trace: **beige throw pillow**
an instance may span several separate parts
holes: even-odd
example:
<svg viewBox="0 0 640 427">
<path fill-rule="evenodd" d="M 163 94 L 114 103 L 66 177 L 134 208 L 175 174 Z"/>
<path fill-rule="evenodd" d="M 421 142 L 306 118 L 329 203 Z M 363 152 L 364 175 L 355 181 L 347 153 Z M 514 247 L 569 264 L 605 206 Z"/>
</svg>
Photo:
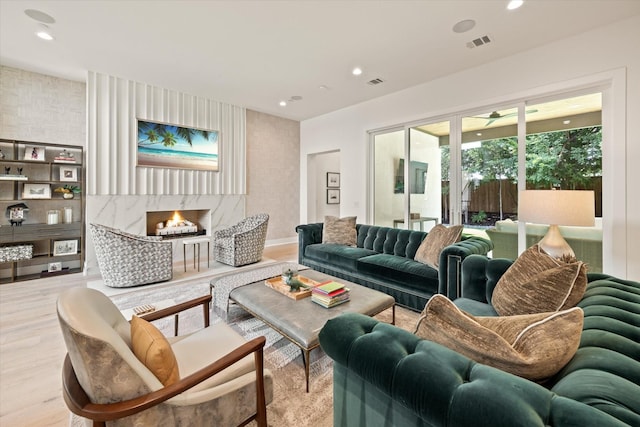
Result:
<svg viewBox="0 0 640 427">
<path fill-rule="evenodd" d="M 586 267 L 583 262 L 577 261 L 567 263 L 556 259 L 550 256 L 536 244 L 525 251 L 511 266 L 499 280 L 494 290 L 491 302 L 497 313 L 501 316 L 557 311 L 573 307 L 579 302 L 585 291 L 587 283 Z"/>
<path fill-rule="evenodd" d="M 541 381 L 554 375 L 568 363 L 576 352 L 579 345 L 583 323 L 583 311 L 578 307 L 559 312 L 501 317 L 475 317 L 462 311 L 443 295 L 437 294 L 430 299 L 418 321 L 415 332 L 419 337 L 436 342 L 468 357 L 473 360 L 534 381 Z"/>
<path fill-rule="evenodd" d="M 333 216 L 325 216 L 323 230 L 323 238 L 322 243 L 330 243 L 351 246 L 357 246 L 356 216 L 340 218 Z"/>
<path fill-rule="evenodd" d="M 413 259 L 437 269 L 439 266 L 439 258 L 440 254 L 445 247 L 450 245 L 459 241 L 461 237 L 463 226 L 459 225 L 448 227 L 441 224 L 438 224 L 430 230 L 418 248 Z"/>
<path fill-rule="evenodd" d="M 136 356 L 158 379 L 164 386 L 168 386 L 180 380 L 177 360 L 169 343 L 162 333 L 154 326 L 147 321 L 136 316 L 131 319 L 131 338 L 133 351 Z"/>
</svg>

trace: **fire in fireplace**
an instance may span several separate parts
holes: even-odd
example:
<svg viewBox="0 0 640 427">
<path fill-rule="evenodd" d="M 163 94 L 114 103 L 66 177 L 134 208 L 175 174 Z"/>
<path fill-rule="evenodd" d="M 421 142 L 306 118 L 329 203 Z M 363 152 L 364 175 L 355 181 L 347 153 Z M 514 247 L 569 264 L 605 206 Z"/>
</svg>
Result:
<svg viewBox="0 0 640 427">
<path fill-rule="evenodd" d="M 174 211 L 173 214 L 165 212 L 163 215 L 158 217 L 159 212 L 154 212 L 155 216 L 155 223 L 149 224 L 150 217 L 148 212 L 147 220 L 148 222 L 148 234 L 153 235 L 160 236 L 164 238 L 176 238 L 181 237 L 206 234 L 206 230 L 198 225 L 197 221 L 197 217 L 186 219 L 188 214 L 195 211 L 185 211 L 185 216 L 179 211 Z M 150 226 L 154 226 L 153 230 L 149 230 Z M 166 219 L 168 214 L 172 216 L 168 219 Z"/>
</svg>

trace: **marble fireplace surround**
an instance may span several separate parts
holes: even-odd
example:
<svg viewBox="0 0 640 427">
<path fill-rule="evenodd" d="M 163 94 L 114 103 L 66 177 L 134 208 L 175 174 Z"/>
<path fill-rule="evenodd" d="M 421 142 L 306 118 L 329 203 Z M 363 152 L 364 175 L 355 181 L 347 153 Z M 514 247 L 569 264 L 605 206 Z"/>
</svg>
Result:
<svg viewBox="0 0 640 427">
<path fill-rule="evenodd" d="M 86 195 L 86 240 L 85 274 L 94 274 L 99 273 L 92 240 L 89 229 L 89 223 L 96 223 L 124 230 L 130 233 L 141 235 L 147 235 L 146 212 L 151 211 L 197 210 L 210 210 L 210 217 L 204 220 L 210 224 L 206 235 L 212 235 L 213 231 L 230 226 L 240 221 L 245 215 L 245 195 L 129 195 L 125 196 L 119 195 L 106 196 Z M 173 260 L 182 262 L 182 249 L 178 250 L 177 245 L 181 243 L 182 239 L 174 239 L 173 244 Z"/>
</svg>

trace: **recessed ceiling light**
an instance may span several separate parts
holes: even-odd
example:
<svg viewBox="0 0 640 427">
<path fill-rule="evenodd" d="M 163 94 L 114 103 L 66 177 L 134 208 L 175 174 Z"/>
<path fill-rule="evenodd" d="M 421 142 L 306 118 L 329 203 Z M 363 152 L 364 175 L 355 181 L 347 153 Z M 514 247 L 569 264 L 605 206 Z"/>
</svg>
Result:
<svg viewBox="0 0 640 427">
<path fill-rule="evenodd" d="M 38 27 L 37 31 L 35 33 L 38 37 L 44 40 L 50 41 L 54 39 L 53 34 L 52 36 L 51 31 L 48 26 L 44 25 L 45 24 L 40 24 Z"/>
<path fill-rule="evenodd" d="M 475 134 L 478 136 L 482 136 L 482 134 L 483 133 L 479 132 Z"/>
<path fill-rule="evenodd" d="M 361 75 L 363 71 L 362 70 L 361 68 L 357 67 L 353 69 L 352 72 L 353 75 L 357 76 Z"/>
<path fill-rule="evenodd" d="M 328 86 L 324 85 L 320 85 L 318 88 L 318 89 L 323 90 L 327 90 L 329 89 Z"/>
<path fill-rule="evenodd" d="M 508 4 L 507 9 L 510 10 L 514 10 L 522 6 L 524 1 L 522 0 L 511 0 Z"/>
<path fill-rule="evenodd" d="M 285 101 L 280 101 L 279 104 L 281 107 L 285 107 L 287 104 L 287 102 Z"/>
<path fill-rule="evenodd" d="M 456 23 L 452 28 L 455 33 L 463 33 L 468 31 L 474 28 L 476 24 L 475 20 L 470 19 L 466 19 L 468 20 L 463 20 Z"/>
<path fill-rule="evenodd" d="M 571 123 L 571 120 L 565 120 L 564 119 L 563 124 L 567 125 Z"/>
</svg>

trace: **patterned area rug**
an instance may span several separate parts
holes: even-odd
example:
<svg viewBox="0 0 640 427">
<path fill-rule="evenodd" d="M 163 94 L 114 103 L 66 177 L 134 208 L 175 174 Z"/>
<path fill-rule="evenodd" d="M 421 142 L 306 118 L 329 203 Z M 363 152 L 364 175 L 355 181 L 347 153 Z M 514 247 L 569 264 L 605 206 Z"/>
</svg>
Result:
<svg viewBox="0 0 640 427">
<path fill-rule="evenodd" d="M 276 427 L 302 426 L 327 427 L 332 426 L 332 360 L 319 348 L 311 351 L 310 380 L 310 393 L 305 393 L 304 365 L 300 349 L 276 332 L 238 307 L 231 305 L 228 315 L 229 323 L 247 340 L 262 335 L 266 337 L 265 358 L 265 367 L 273 372 L 274 378 L 274 400 L 268 407 L 268 425 Z M 209 281 L 197 283 L 183 283 L 149 289 L 142 289 L 110 297 L 122 311 L 145 303 L 170 299 L 178 303 L 192 299 L 209 293 Z M 183 312 L 179 317 L 179 334 L 185 334 L 202 328 L 203 324 L 202 308 L 198 307 Z M 412 331 L 419 314 L 403 308 L 396 307 L 396 325 Z M 167 336 L 173 335 L 173 317 L 153 322 Z M 377 316 L 380 321 L 391 321 L 391 311 L 387 310 Z M 211 323 L 224 321 L 212 312 Z"/>
</svg>

